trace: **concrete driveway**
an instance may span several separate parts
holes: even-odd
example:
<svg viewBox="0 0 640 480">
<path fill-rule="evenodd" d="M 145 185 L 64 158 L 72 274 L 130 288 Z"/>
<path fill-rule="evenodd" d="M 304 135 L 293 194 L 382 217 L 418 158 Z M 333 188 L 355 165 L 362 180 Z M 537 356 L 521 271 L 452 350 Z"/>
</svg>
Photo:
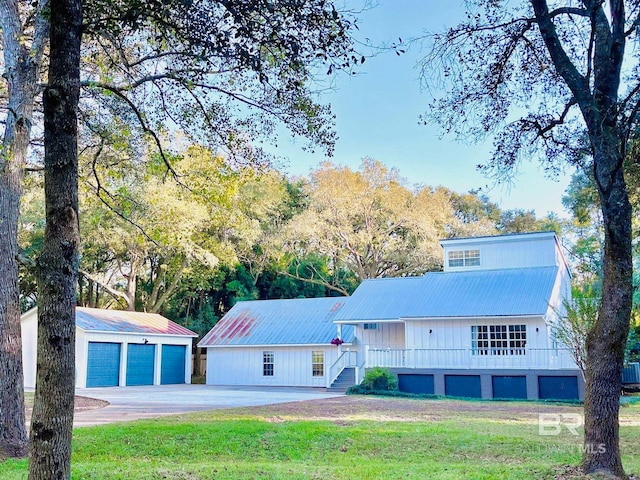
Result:
<svg viewBox="0 0 640 480">
<path fill-rule="evenodd" d="M 111 405 L 99 409 L 76 412 L 74 419 L 74 426 L 85 426 L 134 420 L 183 413 L 216 409 L 257 406 L 336 397 L 342 394 L 327 393 L 322 389 L 282 387 L 226 387 L 206 385 L 191 385 L 164 385 L 133 387 L 117 387 L 76 389 L 76 395 L 106 400 Z"/>
</svg>

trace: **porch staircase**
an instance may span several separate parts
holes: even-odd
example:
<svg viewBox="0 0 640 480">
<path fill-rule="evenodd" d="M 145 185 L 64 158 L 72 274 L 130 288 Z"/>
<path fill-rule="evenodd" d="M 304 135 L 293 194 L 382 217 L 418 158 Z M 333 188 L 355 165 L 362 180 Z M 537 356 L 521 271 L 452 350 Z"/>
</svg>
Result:
<svg viewBox="0 0 640 480">
<path fill-rule="evenodd" d="M 343 393 L 351 386 L 355 385 L 355 367 L 345 367 L 336 379 L 326 391 L 329 392 Z"/>
</svg>

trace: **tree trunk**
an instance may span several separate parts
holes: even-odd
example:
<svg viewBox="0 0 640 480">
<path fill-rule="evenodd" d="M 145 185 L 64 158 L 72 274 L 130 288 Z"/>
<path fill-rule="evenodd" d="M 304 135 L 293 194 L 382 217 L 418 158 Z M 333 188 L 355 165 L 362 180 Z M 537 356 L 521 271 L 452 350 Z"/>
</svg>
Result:
<svg viewBox="0 0 640 480">
<path fill-rule="evenodd" d="M 24 412 L 24 390 L 19 299 L 17 228 L 24 170 L 30 137 L 34 100 L 37 91 L 38 75 L 42 59 L 43 46 L 48 34 L 46 21 L 40 14 L 44 4 L 38 4 L 32 44 L 30 50 L 23 42 L 23 31 L 17 1 L 0 0 L 0 28 L 2 32 L 2 48 L 4 56 L 4 77 L 7 83 L 7 113 L 4 125 L 4 133 L 0 150 L 0 385 L 0 454 L 11 456 L 25 456 L 27 451 L 27 437 Z"/>
<path fill-rule="evenodd" d="M 200 376 L 202 375 L 201 362 L 201 348 L 200 348 L 196 346 L 194 354 L 194 376 Z"/>
<path fill-rule="evenodd" d="M 0 174 L 0 355 L 0 408 L 1 412 L 0 455 L 15 457 L 25 456 L 27 452 L 27 438 L 24 409 L 24 382 L 23 375 L 17 256 L 18 252 L 17 233 L 19 207 L 22 191 L 22 175 L 28 135 L 23 126 L 17 127 L 13 151 L 4 159 L 7 163 Z"/>
<path fill-rule="evenodd" d="M 136 305 L 137 280 L 139 273 L 139 269 L 143 263 L 141 259 L 136 252 L 131 252 L 130 267 L 129 274 L 124 275 L 127 280 L 126 292 L 124 295 L 127 305 L 127 311 L 136 311 Z"/>
<path fill-rule="evenodd" d="M 50 59 L 48 85 L 43 95 L 44 115 L 46 228 L 43 250 L 38 260 L 39 308 L 36 392 L 31 424 L 29 480 L 51 479 L 62 480 L 70 478 L 75 376 L 75 296 L 77 283 L 79 255 L 77 121 L 80 79 L 79 69 L 82 16 L 82 0 L 50 0 Z"/>
<path fill-rule="evenodd" d="M 631 210 L 621 164 L 621 155 L 594 157 L 595 176 L 600 196 L 604 221 L 605 241 L 603 264 L 603 277 L 602 300 L 597 321 L 587 337 L 586 387 L 585 404 L 585 440 L 582 466 L 585 473 L 604 473 L 622 478 L 626 478 L 621 462 L 619 446 L 619 399 L 621 392 L 621 377 L 632 302 L 632 256 L 631 233 Z"/>
</svg>

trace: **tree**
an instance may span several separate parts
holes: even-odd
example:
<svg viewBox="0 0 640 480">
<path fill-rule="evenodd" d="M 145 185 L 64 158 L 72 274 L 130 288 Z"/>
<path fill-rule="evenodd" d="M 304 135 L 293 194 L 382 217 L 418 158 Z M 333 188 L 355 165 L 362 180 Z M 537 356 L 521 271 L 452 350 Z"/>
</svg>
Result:
<svg viewBox="0 0 640 480">
<path fill-rule="evenodd" d="M 444 190 L 449 197 L 454 213 L 454 218 L 449 228 L 449 234 L 453 237 L 461 237 L 494 235 L 498 233 L 496 228 L 501 216 L 501 210 L 495 203 L 491 202 L 487 196 L 476 191 L 471 191 L 462 195 L 439 186 L 438 190 Z"/>
<path fill-rule="evenodd" d="M 328 257 L 331 261 L 331 268 L 337 272 L 344 268 L 354 273 L 358 282 L 368 278 L 415 275 L 440 266 L 441 261 L 438 240 L 446 235 L 446 226 L 454 215 L 445 191 L 423 187 L 414 192 L 405 186 L 404 182 L 395 170 L 389 170 L 381 162 L 366 158 L 357 173 L 348 168 L 326 163 L 312 173 L 309 185 L 309 208 L 291 220 L 286 236 L 290 250 L 295 257 L 303 257 L 302 252 L 313 252 Z M 341 288 L 334 285 L 326 285 L 336 289 Z M 341 294 L 349 294 L 342 289 Z"/>
<path fill-rule="evenodd" d="M 49 6 L 51 59 L 48 71 L 48 83 L 43 95 L 44 106 L 45 186 L 46 224 L 43 250 L 37 261 L 39 296 L 36 390 L 29 439 L 29 480 L 70 478 L 71 450 L 75 387 L 75 300 L 79 255 L 78 162 L 77 141 L 77 118 L 80 87 L 80 52 L 82 29 L 82 0 L 51 0 Z"/>
<path fill-rule="evenodd" d="M 587 361 L 586 342 L 588 332 L 592 329 L 597 317 L 599 305 L 598 299 L 594 296 L 591 290 L 582 290 L 575 288 L 573 290 L 572 301 L 563 300 L 563 312 L 556 312 L 558 317 L 557 322 L 553 324 L 551 328 L 554 338 L 563 345 L 571 355 L 576 364 L 580 370 L 584 379 L 586 376 L 586 365 Z"/>
<path fill-rule="evenodd" d="M 97 178 L 87 177 L 83 184 L 83 215 L 81 226 L 84 238 L 83 245 L 91 254 L 83 258 L 82 277 L 98 285 L 119 302 L 121 307 L 131 310 L 141 307 L 150 312 L 158 312 L 177 287 L 185 270 L 195 263 L 204 263 L 214 267 L 231 248 L 211 240 L 206 229 L 212 228 L 215 209 L 225 209 L 236 186 L 235 175 L 224 166 L 225 161 L 203 148 L 191 147 L 182 155 L 172 157 L 173 171 L 180 176 L 180 184 L 171 177 L 164 180 L 154 172 L 161 160 L 137 163 L 137 159 L 128 159 L 115 166 L 113 161 L 106 172 L 94 165 L 92 169 L 109 180 L 99 187 Z M 147 288 L 142 290 L 138 287 L 141 280 Z"/>
<path fill-rule="evenodd" d="M 103 125 L 119 119 L 141 142 L 152 141 L 163 159 L 166 172 L 173 174 L 169 158 L 170 148 L 162 142 L 161 131 L 178 127 L 237 159 L 260 160 L 249 140 L 264 135 L 272 138 L 275 123 L 285 124 L 290 130 L 330 150 L 333 140 L 330 109 L 313 101 L 312 65 L 322 65 L 331 72 L 359 63 L 362 59 L 354 54 L 349 37 L 354 22 L 337 12 L 332 2 L 321 0 L 306 2 L 258 2 L 209 0 L 197 2 L 125 1 L 87 0 L 84 4 L 84 38 L 82 122 L 86 149 L 97 157 L 108 138 Z M 4 129 L 0 163 L 0 367 L 2 422 L 0 426 L 0 448 L 8 455 L 23 453 L 26 440 L 24 423 L 20 345 L 17 226 L 23 175 L 27 164 L 32 125 L 37 123 L 48 30 L 48 1 L 1 0 L 0 21 L 5 70 L 0 107 Z M 32 167 L 39 168 L 38 155 L 32 155 Z"/>
<path fill-rule="evenodd" d="M 578 170 L 574 174 L 562 200 L 563 204 L 573 215 L 572 222 L 567 225 L 567 236 L 572 238 L 570 253 L 574 264 L 574 273 L 582 284 L 595 284 L 601 282 L 602 273 L 603 235 L 603 221 L 596 187 L 592 175 L 582 170 Z"/>
<path fill-rule="evenodd" d="M 31 15 L 27 15 L 17 1 L 3 0 L 0 4 L 0 32 L 4 57 L 4 68 L 3 77 L 6 81 L 6 88 L 0 88 L 0 92 L 5 99 L 2 111 L 4 128 L 0 156 L 0 384 L 0 409 L 2 413 L 0 424 L 0 453 L 11 456 L 21 456 L 26 453 L 27 437 L 25 426 L 23 380 L 21 352 L 17 346 L 21 345 L 18 270 L 18 251 L 17 234 L 19 210 L 24 170 L 27 160 L 27 149 L 31 136 L 31 128 L 34 123 L 34 110 L 35 98 L 39 90 L 38 81 L 42 64 L 43 52 L 48 36 L 48 24 L 43 12 L 48 4 L 47 0 L 37 2 Z"/>
<path fill-rule="evenodd" d="M 514 174 L 521 159 L 538 158 L 551 174 L 566 162 L 590 170 L 596 183 L 604 227 L 603 280 L 601 301 L 597 319 L 587 338 L 586 394 L 585 399 L 585 450 L 581 466 L 586 473 L 598 472 L 619 477 L 625 476 L 620 457 L 618 416 L 622 366 L 632 301 L 631 209 L 625 178 L 625 160 L 636 129 L 640 100 L 640 72 L 637 59 L 638 51 L 625 51 L 626 42 L 637 41 L 638 2 L 618 0 L 609 1 L 553 2 L 552 7 L 546 0 L 531 0 L 513 5 L 500 0 L 491 2 L 471 1 L 468 19 L 443 34 L 433 36 L 433 47 L 425 59 L 423 73 L 432 87 L 444 84 L 448 87 L 445 96 L 432 102 L 431 117 L 440 121 L 446 131 L 482 139 L 494 133 L 494 154 L 485 171 L 500 178 Z M 592 446 L 604 443 L 604 454 Z"/>
</svg>

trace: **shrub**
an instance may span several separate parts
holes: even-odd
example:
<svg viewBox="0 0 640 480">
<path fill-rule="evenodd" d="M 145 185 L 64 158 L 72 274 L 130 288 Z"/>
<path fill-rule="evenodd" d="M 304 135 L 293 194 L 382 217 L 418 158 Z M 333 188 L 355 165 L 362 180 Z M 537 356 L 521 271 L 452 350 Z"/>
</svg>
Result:
<svg viewBox="0 0 640 480">
<path fill-rule="evenodd" d="M 375 367 L 369 370 L 368 370 L 362 383 L 362 385 L 365 390 L 376 391 L 394 391 L 398 389 L 398 381 L 396 376 L 385 368 Z"/>
</svg>

